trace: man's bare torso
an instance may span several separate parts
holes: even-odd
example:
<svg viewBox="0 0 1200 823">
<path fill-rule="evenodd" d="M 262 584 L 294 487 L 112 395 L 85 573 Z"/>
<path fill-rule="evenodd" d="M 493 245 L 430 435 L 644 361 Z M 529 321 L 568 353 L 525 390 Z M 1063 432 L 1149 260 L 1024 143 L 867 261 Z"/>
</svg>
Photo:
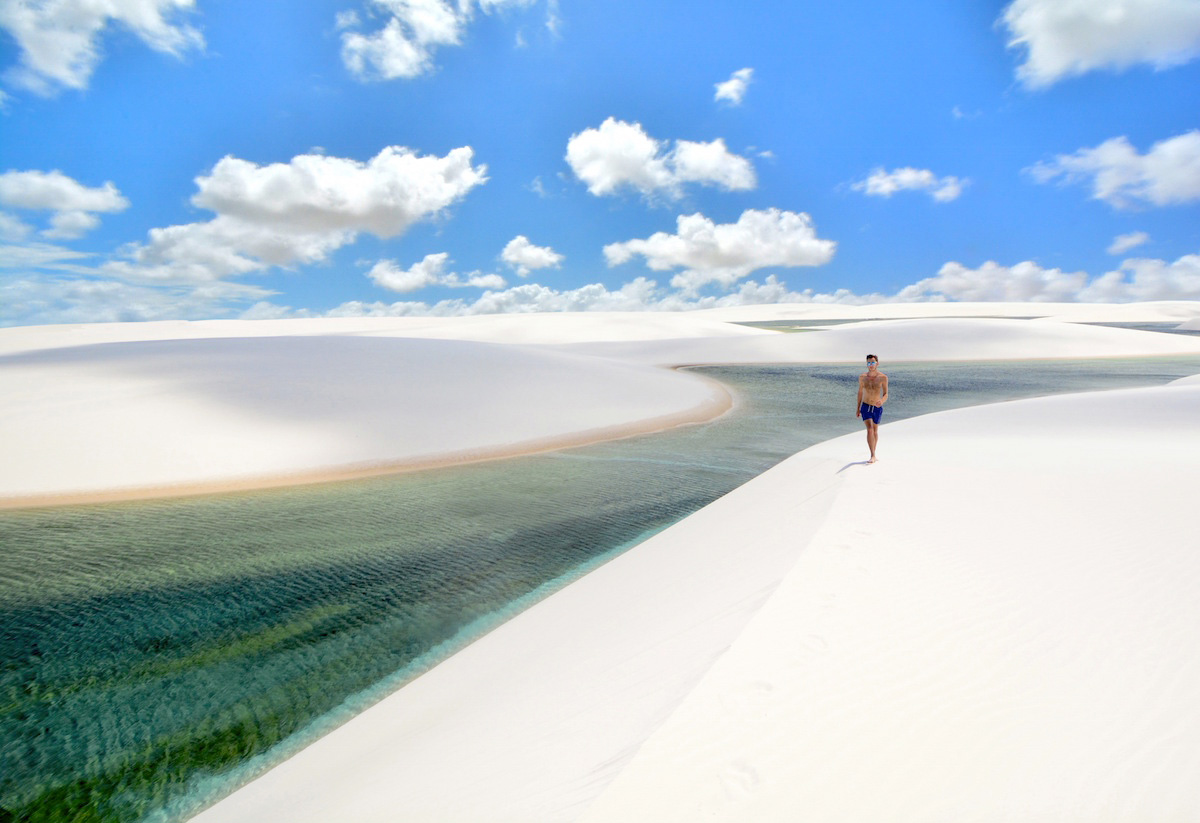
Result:
<svg viewBox="0 0 1200 823">
<path fill-rule="evenodd" d="M 859 383 L 862 393 L 862 402 L 874 406 L 882 405 L 882 401 L 887 383 L 887 376 L 877 371 L 873 374 L 869 373 L 860 374 Z"/>
</svg>

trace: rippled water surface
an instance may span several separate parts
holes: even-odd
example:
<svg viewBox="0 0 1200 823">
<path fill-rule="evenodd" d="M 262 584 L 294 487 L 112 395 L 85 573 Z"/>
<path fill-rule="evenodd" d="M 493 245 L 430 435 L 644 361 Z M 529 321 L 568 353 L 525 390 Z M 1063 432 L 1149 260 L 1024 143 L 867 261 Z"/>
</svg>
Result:
<svg viewBox="0 0 1200 823">
<path fill-rule="evenodd" d="M 395 688 L 512 613 L 811 444 L 861 428 L 853 414 L 856 367 L 808 365 L 697 369 L 729 385 L 740 398 L 737 410 L 710 424 L 544 455 L 336 484 L 185 499 L 0 513 L 0 821 L 176 820 Z M 1159 384 L 1200 370 L 1200 358 L 989 364 L 884 364 L 893 385 L 884 423 L 940 409 L 1054 392 Z"/>
</svg>

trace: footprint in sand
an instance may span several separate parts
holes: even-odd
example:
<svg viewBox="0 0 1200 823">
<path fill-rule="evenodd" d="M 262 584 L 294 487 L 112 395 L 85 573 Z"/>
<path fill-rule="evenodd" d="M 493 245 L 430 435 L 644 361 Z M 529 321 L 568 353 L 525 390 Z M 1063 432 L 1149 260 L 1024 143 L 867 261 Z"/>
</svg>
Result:
<svg viewBox="0 0 1200 823">
<path fill-rule="evenodd" d="M 759 776 L 755 769 L 743 761 L 735 761 L 722 769 L 719 778 L 726 795 L 731 800 L 738 800 L 743 799 L 755 793 L 759 783 Z"/>
</svg>

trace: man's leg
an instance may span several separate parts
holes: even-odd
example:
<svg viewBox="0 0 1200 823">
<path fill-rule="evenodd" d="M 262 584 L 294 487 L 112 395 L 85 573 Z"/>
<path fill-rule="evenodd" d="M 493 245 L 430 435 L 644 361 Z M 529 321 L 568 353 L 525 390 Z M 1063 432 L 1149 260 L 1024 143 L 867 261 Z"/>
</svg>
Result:
<svg viewBox="0 0 1200 823">
<path fill-rule="evenodd" d="M 867 440 L 870 452 L 870 463 L 876 462 L 876 457 L 875 453 L 878 436 L 877 428 L 877 424 L 872 421 L 866 421 L 867 435 Z"/>
</svg>

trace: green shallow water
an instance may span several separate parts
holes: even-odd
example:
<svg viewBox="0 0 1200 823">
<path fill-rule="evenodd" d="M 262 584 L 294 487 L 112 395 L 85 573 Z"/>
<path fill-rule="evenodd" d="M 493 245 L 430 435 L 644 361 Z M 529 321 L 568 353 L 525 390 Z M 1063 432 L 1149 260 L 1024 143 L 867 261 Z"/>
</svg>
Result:
<svg viewBox="0 0 1200 823">
<path fill-rule="evenodd" d="M 856 367 L 808 365 L 698 368 L 732 388 L 740 400 L 735 411 L 712 423 L 544 455 L 328 485 L 174 500 L 10 512 L 0 515 L 0 821 L 179 820 L 397 687 L 516 611 L 813 443 L 861 429 L 853 413 Z M 884 423 L 946 408 L 1043 394 L 1162 383 L 1200 371 L 1200 357 L 1072 362 L 965 364 L 883 364 L 893 383 Z"/>
</svg>

